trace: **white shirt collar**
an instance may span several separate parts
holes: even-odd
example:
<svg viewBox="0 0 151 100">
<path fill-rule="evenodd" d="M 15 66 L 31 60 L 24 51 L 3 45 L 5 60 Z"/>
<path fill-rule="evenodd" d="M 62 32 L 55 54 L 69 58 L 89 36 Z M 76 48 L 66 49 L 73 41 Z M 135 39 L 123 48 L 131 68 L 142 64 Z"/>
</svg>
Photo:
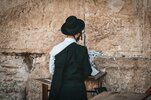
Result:
<svg viewBox="0 0 151 100">
<path fill-rule="evenodd" d="M 65 41 L 70 42 L 75 42 L 77 41 L 73 38 L 65 38 L 64 42 Z"/>
</svg>

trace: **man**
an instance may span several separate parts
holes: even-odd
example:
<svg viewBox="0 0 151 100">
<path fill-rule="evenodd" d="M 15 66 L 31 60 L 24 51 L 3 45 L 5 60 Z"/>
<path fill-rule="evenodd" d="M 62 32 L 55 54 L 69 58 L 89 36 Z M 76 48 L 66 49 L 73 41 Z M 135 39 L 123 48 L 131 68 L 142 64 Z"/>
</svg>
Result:
<svg viewBox="0 0 151 100">
<path fill-rule="evenodd" d="M 62 33 L 67 36 L 64 41 L 53 47 L 52 52 L 51 50 L 50 57 L 49 70 L 53 77 L 52 78 L 51 88 L 49 98 L 49 100 L 87 100 L 86 89 L 84 82 L 87 77 L 91 75 L 92 70 L 90 65 L 88 52 L 86 47 L 78 44 L 77 43 L 79 40 L 81 36 L 82 39 L 82 31 L 85 27 L 85 25 L 84 21 L 74 16 L 69 16 L 64 23 L 61 28 Z"/>
</svg>

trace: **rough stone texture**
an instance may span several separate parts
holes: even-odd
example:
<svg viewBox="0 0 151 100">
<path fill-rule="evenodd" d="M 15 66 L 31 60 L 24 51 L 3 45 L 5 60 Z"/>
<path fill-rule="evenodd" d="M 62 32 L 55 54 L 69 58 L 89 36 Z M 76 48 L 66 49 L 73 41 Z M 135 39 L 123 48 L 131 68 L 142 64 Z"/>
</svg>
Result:
<svg viewBox="0 0 151 100">
<path fill-rule="evenodd" d="M 149 0 L 117 0 L 119 1 L 111 0 L 78 0 L 74 1 L 74 0 L 70 1 L 64 0 L 58 1 L 60 0 L 26 0 L 16 1 L 2 0 L 1 4 L 0 33 L 1 36 L 0 41 L 0 49 L 3 51 L 10 51 L 21 52 L 25 51 L 34 52 L 48 52 L 52 47 L 54 45 L 63 40 L 63 38 L 60 31 L 60 27 L 64 21 L 65 18 L 70 15 L 75 15 L 85 20 L 86 24 L 87 44 L 90 49 L 94 49 L 98 51 L 102 51 L 112 56 L 112 55 L 121 56 L 119 55 L 134 56 L 143 56 L 150 57 L 151 46 L 150 41 L 151 43 L 151 33 L 150 35 L 151 27 L 150 23 L 151 21 L 151 13 L 150 9 L 151 1 Z M 9 6 L 5 4 L 11 4 Z"/>
<path fill-rule="evenodd" d="M 84 14 L 84 12 L 82 4 L 83 1 L 79 0 L 67 2 L 64 0 L 60 1 L 58 0 L 52 1 L 54 0 L 28 0 L 28 1 L 24 3 L 7 10 L 4 13 L 3 11 L 0 20 L 0 36 L 1 34 L 0 43 L 0 49 L 3 51 L 8 51 L 13 52 L 11 51 L 18 52 L 48 52 L 51 48 L 54 45 L 59 42 L 63 40 L 64 37 L 60 31 L 60 28 L 64 21 L 66 17 L 73 14 L 78 16 L 79 17 L 83 18 Z M 71 6 L 74 4 L 75 7 Z"/>
<path fill-rule="evenodd" d="M 100 69 L 102 68 L 106 69 L 107 73 L 104 83 L 104 85 L 109 89 L 107 90 L 116 91 L 135 92 L 140 93 L 145 93 L 145 92 L 151 85 L 151 66 L 151 59 L 149 58 L 123 58 L 117 58 L 101 57 L 97 57 L 94 62 L 98 66 L 96 67 Z"/>
<path fill-rule="evenodd" d="M 151 12 L 149 12 L 150 6 L 150 0 L 122 0 L 118 0 L 118 2 L 114 0 L 87 0 L 86 4 L 86 8 L 85 13 L 86 11 L 85 17 L 87 24 L 87 28 L 86 32 L 88 36 L 87 44 L 90 49 L 94 49 L 98 51 L 102 51 L 107 54 L 112 56 L 116 56 L 118 57 L 124 55 L 128 57 L 141 56 L 150 57 L 151 55 L 150 50 L 151 52 L 151 36 L 150 31 L 151 23 L 150 18 Z M 148 3 L 144 4 L 142 4 L 146 2 Z"/>
<path fill-rule="evenodd" d="M 0 5 L 0 77 L 0 99 L 8 100 L 9 96 L 11 100 L 19 100 L 23 99 L 32 100 L 41 100 L 41 85 L 33 78 L 49 77 L 50 75 L 48 71 L 48 54 L 52 47 L 63 40 L 65 36 L 61 35 L 60 28 L 66 18 L 70 15 L 75 15 L 79 18 L 85 20 L 86 24 L 86 44 L 89 50 L 95 50 L 90 55 L 97 52 L 101 54 L 101 55 L 97 55 L 97 59 L 93 61 L 96 57 L 92 57 L 92 65 L 97 66 L 100 68 L 106 67 L 105 68 L 108 73 L 106 77 L 105 85 L 111 90 L 116 91 L 126 91 L 143 92 L 147 89 L 151 82 L 150 81 L 151 77 L 150 73 L 151 67 L 150 61 L 151 57 L 151 0 L 1 0 Z M 83 41 L 79 43 L 83 44 Z M 114 58 L 117 60 L 115 62 Z M 102 56 L 102 54 L 106 56 Z"/>
<path fill-rule="evenodd" d="M 6 54 L 0 54 L 0 92 L 0 100 L 37 100 L 41 98 L 41 84 L 34 80 L 37 78 L 45 78 L 50 77 L 50 75 L 48 71 L 46 56 L 37 54 L 8 54 L 4 53 Z M 32 57 L 33 58 L 29 60 L 33 63 L 30 63 L 26 60 L 30 57 Z"/>
</svg>

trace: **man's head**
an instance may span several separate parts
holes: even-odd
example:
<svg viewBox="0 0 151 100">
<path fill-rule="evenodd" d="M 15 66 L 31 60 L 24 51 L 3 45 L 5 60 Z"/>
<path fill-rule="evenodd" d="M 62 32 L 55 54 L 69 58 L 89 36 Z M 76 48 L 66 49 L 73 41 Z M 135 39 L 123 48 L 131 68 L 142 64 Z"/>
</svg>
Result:
<svg viewBox="0 0 151 100">
<path fill-rule="evenodd" d="M 69 16 L 66 20 L 64 24 L 62 25 L 61 29 L 62 33 L 68 36 L 74 36 L 76 40 L 79 40 L 80 36 L 82 39 L 82 31 L 85 27 L 85 24 L 83 20 L 76 18 L 78 17 L 73 16 Z"/>
</svg>

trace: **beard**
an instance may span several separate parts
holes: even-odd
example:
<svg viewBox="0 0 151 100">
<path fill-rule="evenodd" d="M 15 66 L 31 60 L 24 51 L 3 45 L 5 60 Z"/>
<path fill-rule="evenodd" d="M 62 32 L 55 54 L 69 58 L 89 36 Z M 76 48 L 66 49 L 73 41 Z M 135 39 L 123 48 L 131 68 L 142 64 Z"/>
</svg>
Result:
<svg viewBox="0 0 151 100">
<path fill-rule="evenodd" d="M 80 39 L 80 37 L 82 41 L 82 34 L 81 34 L 76 38 L 75 39 L 77 43 Z"/>
<path fill-rule="evenodd" d="M 79 36 L 75 39 L 76 41 L 77 43 L 79 41 L 81 36 Z"/>
</svg>

